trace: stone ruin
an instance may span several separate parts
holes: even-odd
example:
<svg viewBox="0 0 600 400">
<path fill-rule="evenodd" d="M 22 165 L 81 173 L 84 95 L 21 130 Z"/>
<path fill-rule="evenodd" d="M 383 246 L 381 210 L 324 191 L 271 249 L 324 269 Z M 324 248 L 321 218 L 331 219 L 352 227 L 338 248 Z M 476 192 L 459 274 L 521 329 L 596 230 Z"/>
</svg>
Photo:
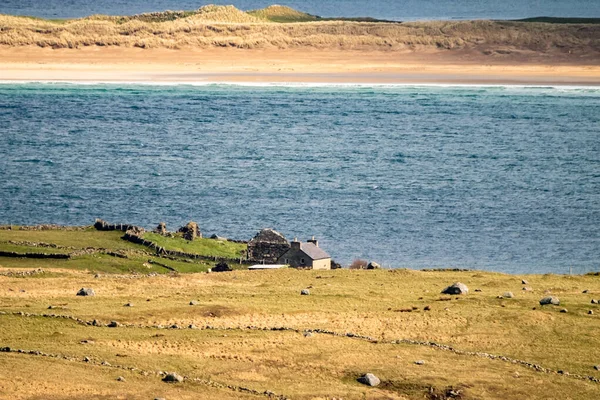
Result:
<svg viewBox="0 0 600 400">
<path fill-rule="evenodd" d="M 166 236 L 168 233 L 167 229 L 166 224 L 165 222 L 160 222 L 153 232 L 161 235 Z"/>
<path fill-rule="evenodd" d="M 186 240 L 191 241 L 195 240 L 197 238 L 202 238 L 202 234 L 199 228 L 197 223 L 193 222 L 189 222 L 188 224 L 183 227 L 179 228 L 178 232 L 183 234 L 183 238 Z"/>
<path fill-rule="evenodd" d="M 272 229 L 267 228 L 261 230 L 253 239 L 248 242 L 248 259 L 257 262 L 263 262 L 267 264 L 272 264 L 276 263 L 279 257 L 283 255 L 286 251 L 290 249 L 290 243 L 282 234 Z"/>
</svg>

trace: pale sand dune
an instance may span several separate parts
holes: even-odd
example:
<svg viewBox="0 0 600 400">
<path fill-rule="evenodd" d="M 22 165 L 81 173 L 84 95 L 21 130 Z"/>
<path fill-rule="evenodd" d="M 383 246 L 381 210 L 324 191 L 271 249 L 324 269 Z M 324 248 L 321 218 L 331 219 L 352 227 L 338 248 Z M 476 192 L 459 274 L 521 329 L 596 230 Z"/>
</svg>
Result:
<svg viewBox="0 0 600 400">
<path fill-rule="evenodd" d="M 90 47 L 78 49 L 53 49 L 34 47 L 0 47 L 0 81 L 70 81 L 145 82 L 312 82 L 335 83 L 414 83 L 551 85 L 600 85 L 600 65 L 579 65 L 577 59 L 559 58 L 548 59 L 532 56 L 493 57 L 455 50 L 447 51 L 421 51 L 417 52 L 297 49 L 182 49 L 178 50 L 156 49 Z"/>
</svg>

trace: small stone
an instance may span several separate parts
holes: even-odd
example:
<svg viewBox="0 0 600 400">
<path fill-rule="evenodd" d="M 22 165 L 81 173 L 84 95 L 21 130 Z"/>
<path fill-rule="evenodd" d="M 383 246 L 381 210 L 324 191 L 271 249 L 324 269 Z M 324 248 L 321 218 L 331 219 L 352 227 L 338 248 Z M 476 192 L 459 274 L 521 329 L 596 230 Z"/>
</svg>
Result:
<svg viewBox="0 0 600 400">
<path fill-rule="evenodd" d="M 589 290 L 587 289 L 585 290 L 584 290 L 581 292 L 585 294 L 589 292 Z"/>
<path fill-rule="evenodd" d="M 100 324 L 98 320 L 94 319 L 92 322 L 92 325 L 95 326 L 100 326 Z"/>
<path fill-rule="evenodd" d="M 183 382 L 184 378 L 176 373 L 168 373 L 162 380 L 163 382 L 174 383 L 178 383 Z"/>
<path fill-rule="evenodd" d="M 116 321 L 111 321 L 107 326 L 111 328 L 115 328 L 120 326 L 120 324 Z"/>
<path fill-rule="evenodd" d="M 134 306 L 133 303 L 129 302 L 130 303 L 127 303 L 123 306 L 128 307 L 133 307 Z"/>
<path fill-rule="evenodd" d="M 197 327 L 193 324 L 191 324 L 187 327 L 190 329 L 197 329 Z"/>
<path fill-rule="evenodd" d="M 166 398 L 156 398 L 153 400 L 166 400 Z"/>
<path fill-rule="evenodd" d="M 441 293 L 443 294 L 456 295 L 467 294 L 469 290 L 467 286 L 465 284 L 458 282 L 455 283 L 445 288 Z"/>
<path fill-rule="evenodd" d="M 431 306 L 428 305 L 424 307 L 424 311 L 430 311 L 431 310 Z"/>
<path fill-rule="evenodd" d="M 367 373 L 357 379 L 358 382 L 372 387 L 378 386 L 381 382 L 380 379 L 371 373 Z"/>
<path fill-rule="evenodd" d="M 520 282 L 524 285 L 528 285 L 528 281 L 524 279 Z"/>
<path fill-rule="evenodd" d="M 514 298 L 514 294 L 511 292 L 506 292 L 504 293 L 503 293 L 502 297 L 505 298 Z"/>
<path fill-rule="evenodd" d="M 87 357 L 84 357 L 83 361 L 86 362 L 90 362 L 91 361 L 89 357 L 85 356 Z"/>
<path fill-rule="evenodd" d="M 597 304 L 600 302 L 598 300 L 592 299 L 591 302 L 591 304 Z"/>
<path fill-rule="evenodd" d="M 111 366 L 111 364 L 109 362 L 105 361 L 104 360 L 101 364 L 101 365 L 106 366 Z"/>
<path fill-rule="evenodd" d="M 593 310 L 588 310 L 588 314 L 587 312 L 588 315 L 593 315 L 594 314 Z"/>
<path fill-rule="evenodd" d="M 189 302 L 189 305 L 194 306 L 199 304 L 198 301 L 194 300 L 193 300 Z"/>
<path fill-rule="evenodd" d="M 310 332 L 305 332 L 304 331 L 303 336 L 308 338 L 309 337 L 313 337 L 313 334 Z"/>
<path fill-rule="evenodd" d="M 525 291 L 533 291 L 533 289 L 529 287 L 523 287 L 522 290 Z"/>
<path fill-rule="evenodd" d="M 180 327 L 176 324 L 174 324 L 170 326 L 170 329 L 180 329 Z"/>
<path fill-rule="evenodd" d="M 569 311 L 565 308 L 564 308 L 560 310 L 560 313 L 566 313 Z"/>
<path fill-rule="evenodd" d="M 473 290 L 476 292 L 482 292 L 482 289 L 476 288 L 478 289 Z"/>
<path fill-rule="evenodd" d="M 95 292 L 93 289 L 89 288 L 81 288 L 77 293 L 76 295 L 79 296 L 95 296 Z"/>
<path fill-rule="evenodd" d="M 416 365 L 423 365 L 425 364 L 424 360 L 418 360 L 414 362 Z"/>
<path fill-rule="evenodd" d="M 552 296 L 548 296 L 548 297 L 543 298 L 539 301 L 540 305 L 546 305 L 550 304 L 555 305 L 559 305 L 560 303 L 559 299 L 556 297 Z"/>
<path fill-rule="evenodd" d="M 55 308 L 51 305 L 47 307 L 49 308 L 47 309 L 51 309 Z"/>
<path fill-rule="evenodd" d="M 118 376 L 116 380 L 121 382 L 125 382 L 125 378 L 121 376 Z"/>
<path fill-rule="evenodd" d="M 100 275 L 99 274 L 95 274 L 94 277 L 94 278 L 98 279 L 96 278 L 100 278 Z"/>
<path fill-rule="evenodd" d="M 372 261 L 370 262 L 369 262 L 366 268 L 368 270 L 379 269 L 381 268 L 380 264 L 377 263 L 373 261 Z"/>
<path fill-rule="evenodd" d="M 595 364 L 594 369 L 600 371 L 600 365 L 596 365 Z"/>
<path fill-rule="evenodd" d="M 307 289 L 302 289 L 300 294 L 303 295 L 310 295 L 310 291 Z"/>
</svg>

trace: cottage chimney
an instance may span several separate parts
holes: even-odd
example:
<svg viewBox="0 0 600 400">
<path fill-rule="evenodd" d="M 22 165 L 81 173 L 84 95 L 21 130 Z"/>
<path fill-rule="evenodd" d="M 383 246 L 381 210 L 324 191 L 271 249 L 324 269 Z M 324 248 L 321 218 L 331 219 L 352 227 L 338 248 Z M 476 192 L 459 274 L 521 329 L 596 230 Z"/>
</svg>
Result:
<svg viewBox="0 0 600 400">
<path fill-rule="evenodd" d="M 318 246 L 318 240 L 315 239 L 315 236 L 312 236 L 312 238 L 306 242 L 311 243 L 313 243 L 317 248 Z"/>
<path fill-rule="evenodd" d="M 301 243 L 296 239 L 298 238 L 294 238 L 294 239 L 290 244 L 292 249 L 299 250 L 301 249 Z"/>
</svg>

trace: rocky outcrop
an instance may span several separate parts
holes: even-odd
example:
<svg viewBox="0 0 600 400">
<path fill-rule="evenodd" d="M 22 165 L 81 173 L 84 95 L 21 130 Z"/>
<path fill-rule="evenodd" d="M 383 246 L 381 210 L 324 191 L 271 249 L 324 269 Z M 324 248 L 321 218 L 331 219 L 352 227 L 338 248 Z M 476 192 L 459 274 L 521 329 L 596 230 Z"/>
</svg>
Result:
<svg viewBox="0 0 600 400">
<path fill-rule="evenodd" d="M 373 374 L 372 373 L 368 373 L 356 379 L 358 382 L 372 387 L 378 386 L 381 382 L 380 379 Z"/>
<path fill-rule="evenodd" d="M 560 301 L 557 297 L 551 296 L 547 296 L 549 297 L 542 298 L 539 302 L 540 305 L 560 305 Z"/>
<path fill-rule="evenodd" d="M 290 243 L 282 234 L 270 228 L 266 228 L 261 230 L 253 239 L 248 242 L 248 259 L 255 260 L 259 262 L 270 263 L 276 263 L 277 261 L 284 253 L 290 249 Z"/>
</svg>

